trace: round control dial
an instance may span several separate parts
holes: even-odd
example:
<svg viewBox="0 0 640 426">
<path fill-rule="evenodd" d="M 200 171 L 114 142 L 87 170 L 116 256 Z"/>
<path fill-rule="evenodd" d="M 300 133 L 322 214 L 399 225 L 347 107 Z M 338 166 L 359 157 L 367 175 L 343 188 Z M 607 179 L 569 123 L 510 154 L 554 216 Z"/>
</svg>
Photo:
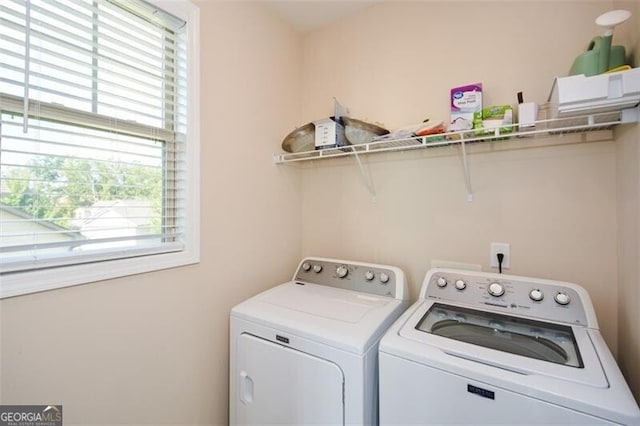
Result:
<svg viewBox="0 0 640 426">
<path fill-rule="evenodd" d="M 302 265 L 302 269 L 306 272 L 307 272 L 311 269 L 311 265 L 307 262 L 304 262 Z"/>
<path fill-rule="evenodd" d="M 336 272 L 337 276 L 340 278 L 345 278 L 348 274 L 349 271 L 348 270 L 346 266 L 347 265 L 341 265 L 337 267 Z"/>
<path fill-rule="evenodd" d="M 489 294 L 493 296 L 498 297 L 502 296 L 505 292 L 505 289 L 503 285 L 499 283 L 495 282 L 494 282 L 489 285 L 488 290 Z"/>
<path fill-rule="evenodd" d="M 439 287 L 443 288 L 447 285 L 447 281 L 446 278 L 442 277 L 439 277 L 436 282 Z"/>
<path fill-rule="evenodd" d="M 570 303 L 571 299 L 569 295 L 565 293 L 559 292 L 555 295 L 554 299 L 557 303 L 561 305 L 567 305 Z"/>
<path fill-rule="evenodd" d="M 456 279 L 455 285 L 456 289 L 460 290 L 464 290 L 467 286 L 464 280 L 458 279 L 457 281 Z"/>
<path fill-rule="evenodd" d="M 390 278 L 389 275 L 383 272 L 381 273 L 380 274 L 380 281 L 385 284 L 388 283 Z"/>
<path fill-rule="evenodd" d="M 323 268 L 322 269 L 322 265 L 318 264 L 317 264 L 313 266 L 313 270 L 315 273 L 319 273 L 321 272 Z"/>
<path fill-rule="evenodd" d="M 374 272 L 370 270 L 368 270 L 365 274 L 365 278 L 368 282 L 369 281 L 373 280 L 374 276 Z"/>
<path fill-rule="evenodd" d="M 533 289 L 529 292 L 529 296 L 531 300 L 535 301 L 539 301 L 543 300 L 544 296 L 543 292 L 539 289 Z"/>
</svg>

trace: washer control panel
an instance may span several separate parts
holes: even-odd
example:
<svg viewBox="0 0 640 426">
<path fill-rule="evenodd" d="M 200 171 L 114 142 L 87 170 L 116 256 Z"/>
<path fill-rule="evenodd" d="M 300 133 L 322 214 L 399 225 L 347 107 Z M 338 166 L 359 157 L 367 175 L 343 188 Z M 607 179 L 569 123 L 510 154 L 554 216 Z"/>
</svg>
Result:
<svg viewBox="0 0 640 426">
<path fill-rule="evenodd" d="M 588 326 L 587 316 L 581 295 L 586 292 L 576 284 L 558 282 L 521 277 L 474 272 L 445 270 L 432 270 L 427 273 L 422 292 L 425 299 L 460 303 L 478 308 L 511 313 L 525 316 L 574 324 Z M 590 304 L 590 299 L 585 302 Z"/>
<path fill-rule="evenodd" d="M 402 288 L 405 280 L 401 272 L 397 268 L 380 265 L 367 264 L 355 262 L 344 262 L 339 260 L 306 258 L 302 261 L 293 280 L 301 284 L 312 284 L 323 285 L 377 295 L 395 298 L 404 298 L 404 292 Z"/>
</svg>

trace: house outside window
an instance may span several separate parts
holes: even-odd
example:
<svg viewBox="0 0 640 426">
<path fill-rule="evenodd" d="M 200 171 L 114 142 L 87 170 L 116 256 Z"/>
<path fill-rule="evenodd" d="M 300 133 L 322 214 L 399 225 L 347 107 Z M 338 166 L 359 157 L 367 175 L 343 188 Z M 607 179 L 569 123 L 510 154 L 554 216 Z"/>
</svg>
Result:
<svg viewBox="0 0 640 426">
<path fill-rule="evenodd" d="M 0 298 L 199 262 L 199 224 L 198 9 L 187 0 L 146 2 L 141 0 L 4 0 L 0 8 Z"/>
</svg>

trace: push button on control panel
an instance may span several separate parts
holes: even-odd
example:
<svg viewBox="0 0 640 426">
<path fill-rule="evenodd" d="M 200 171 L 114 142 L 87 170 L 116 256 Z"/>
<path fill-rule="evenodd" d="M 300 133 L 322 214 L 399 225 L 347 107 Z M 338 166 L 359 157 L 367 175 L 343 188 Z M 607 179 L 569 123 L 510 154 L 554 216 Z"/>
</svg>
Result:
<svg viewBox="0 0 640 426">
<path fill-rule="evenodd" d="M 340 278 L 345 278 L 348 274 L 349 273 L 348 269 L 346 265 L 341 265 L 336 268 L 336 275 Z"/>
<path fill-rule="evenodd" d="M 535 301 L 539 301 L 543 300 L 544 296 L 543 292 L 539 289 L 533 289 L 529 292 L 529 296 L 531 300 Z"/>
<path fill-rule="evenodd" d="M 570 303 L 571 299 L 569 295 L 565 293 L 559 292 L 558 292 L 554 298 L 557 303 L 561 305 L 567 305 Z"/>
</svg>

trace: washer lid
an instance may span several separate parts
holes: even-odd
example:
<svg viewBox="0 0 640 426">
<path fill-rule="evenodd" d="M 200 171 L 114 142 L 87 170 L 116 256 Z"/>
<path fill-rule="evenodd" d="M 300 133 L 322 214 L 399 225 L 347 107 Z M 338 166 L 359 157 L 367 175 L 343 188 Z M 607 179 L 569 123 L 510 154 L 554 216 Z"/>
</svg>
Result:
<svg viewBox="0 0 640 426">
<path fill-rule="evenodd" d="M 546 322 L 491 312 L 485 312 L 459 306 L 434 303 L 421 320 L 415 329 L 428 333 L 504 352 L 563 365 L 580 368 L 584 367 L 572 328 L 570 326 Z"/>
<path fill-rule="evenodd" d="M 313 284 L 300 284 L 293 282 L 288 282 L 257 295 L 232 308 L 231 315 L 266 325 L 303 337 L 361 354 L 381 337 L 384 332 L 401 313 L 406 305 L 402 300 Z"/>
<path fill-rule="evenodd" d="M 419 345 L 433 347 L 440 358 L 448 364 L 455 358 L 476 362 L 479 368 L 488 365 L 519 374 L 531 376 L 544 376 L 606 389 L 609 385 L 587 327 L 573 326 L 543 321 L 531 321 L 527 318 L 506 314 L 498 315 L 494 312 L 477 310 L 461 305 L 439 303 L 431 301 L 419 301 L 419 305 L 399 330 L 399 338 L 414 341 Z M 415 360 L 422 359 L 429 363 L 438 363 L 435 357 L 424 355 L 432 350 L 420 350 L 410 357 Z"/>
</svg>

